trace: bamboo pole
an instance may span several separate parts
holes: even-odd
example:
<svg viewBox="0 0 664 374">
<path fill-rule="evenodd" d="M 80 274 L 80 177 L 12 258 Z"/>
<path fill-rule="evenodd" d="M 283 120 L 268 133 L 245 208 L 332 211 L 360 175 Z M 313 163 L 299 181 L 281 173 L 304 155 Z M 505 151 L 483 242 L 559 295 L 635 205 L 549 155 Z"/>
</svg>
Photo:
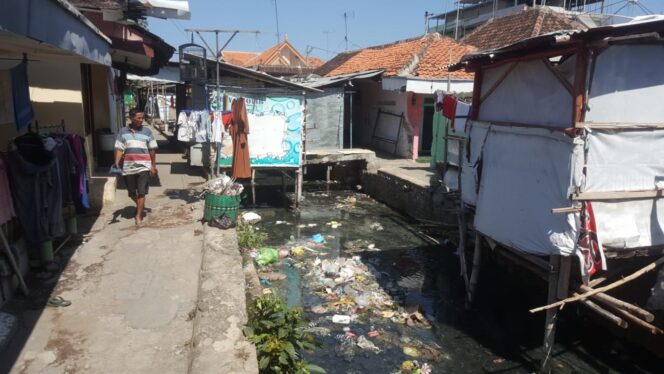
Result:
<svg viewBox="0 0 664 374">
<path fill-rule="evenodd" d="M 661 257 L 656 261 L 649 264 L 643 268 L 620 280 L 612 283 L 606 286 L 595 289 L 592 291 L 575 296 L 570 297 L 563 300 L 530 310 L 530 314 L 541 311 L 564 306 L 565 304 L 581 300 L 597 294 L 602 293 L 620 286 L 631 281 L 656 268 L 660 265 L 664 263 L 664 257 Z"/>
<path fill-rule="evenodd" d="M 604 318 L 622 328 L 628 328 L 629 324 L 621 318 L 603 308 L 596 304 L 592 301 L 587 299 L 581 301 L 582 304 L 598 314 Z M 574 293 L 574 295 L 578 295 L 578 293 Z"/>
<path fill-rule="evenodd" d="M 638 316 L 643 319 L 647 322 L 654 322 L 655 317 L 652 313 L 637 306 L 626 302 L 611 296 L 603 293 L 600 293 L 593 296 L 592 297 L 601 302 L 607 304 L 612 305 L 616 307 L 627 311 Z M 578 288 L 583 292 L 589 292 L 593 290 L 592 288 L 584 285 L 582 285 Z"/>
<path fill-rule="evenodd" d="M 644 329 L 648 331 L 654 335 L 663 334 L 664 331 L 656 326 L 653 325 L 638 318 L 632 314 L 628 312 L 613 305 L 607 305 L 607 307 L 620 316 L 624 318 L 635 325 Z"/>
</svg>

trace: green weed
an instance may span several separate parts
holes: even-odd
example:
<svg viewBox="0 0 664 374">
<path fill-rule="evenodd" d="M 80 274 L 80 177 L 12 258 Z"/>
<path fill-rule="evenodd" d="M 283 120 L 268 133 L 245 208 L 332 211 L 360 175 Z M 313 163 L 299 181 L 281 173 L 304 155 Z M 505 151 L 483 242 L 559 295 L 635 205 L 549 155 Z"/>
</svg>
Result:
<svg viewBox="0 0 664 374">
<path fill-rule="evenodd" d="M 250 249 L 255 249 L 259 248 L 263 246 L 268 237 L 267 233 L 263 233 L 258 231 L 254 226 L 250 225 L 239 225 L 237 231 L 238 243 L 241 248 Z"/>
<path fill-rule="evenodd" d="M 303 319 L 300 308 L 290 308 L 279 297 L 272 295 L 264 295 L 254 300 L 249 310 L 249 319 L 248 324 L 244 329 L 244 334 L 256 347 L 259 364 L 259 370 L 261 374 L 271 374 L 292 373 L 299 374 L 326 373 L 322 368 L 305 362 L 299 352 L 303 350 L 311 350 L 320 346 L 310 334 L 305 333 L 303 329 L 307 326 L 307 322 Z"/>
</svg>

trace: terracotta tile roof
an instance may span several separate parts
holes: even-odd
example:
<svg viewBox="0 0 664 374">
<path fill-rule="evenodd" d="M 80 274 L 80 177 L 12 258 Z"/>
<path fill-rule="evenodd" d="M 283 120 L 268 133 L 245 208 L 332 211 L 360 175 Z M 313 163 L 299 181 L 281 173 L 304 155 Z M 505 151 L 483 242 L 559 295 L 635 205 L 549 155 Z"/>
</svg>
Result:
<svg viewBox="0 0 664 374">
<path fill-rule="evenodd" d="M 324 76 L 332 76 L 352 73 L 370 70 L 380 69 L 385 70 L 384 75 L 389 76 L 395 76 L 408 65 L 415 55 L 421 52 L 422 48 L 428 44 L 433 36 L 433 34 L 426 35 L 428 36 L 404 40 L 393 43 L 371 47 L 356 51 L 341 53 L 321 67 L 318 74 Z"/>
<path fill-rule="evenodd" d="M 290 50 L 293 54 L 304 62 L 306 62 L 306 58 L 301 55 L 287 40 L 282 42 L 262 52 L 222 51 L 222 58 L 229 63 L 245 67 L 255 67 L 261 65 L 282 65 L 274 63 L 274 58 L 282 49 L 286 48 Z M 313 66 L 317 67 L 323 64 L 322 60 L 315 58 L 309 58 L 315 65 Z"/>
<path fill-rule="evenodd" d="M 284 41 L 262 52 L 252 59 L 248 61 L 246 66 L 255 66 L 259 65 L 264 64 L 270 60 L 273 55 L 286 46 L 287 41 Z"/>
<path fill-rule="evenodd" d="M 459 61 L 465 55 L 472 53 L 476 51 L 475 47 L 459 43 L 448 37 L 443 37 L 435 40 L 427 49 L 414 72 L 414 75 L 423 78 L 447 78 L 448 74 L 446 66 Z M 467 79 L 472 80 L 474 76 L 473 73 L 462 71 L 450 72 L 450 78 L 461 79 Z"/>
<path fill-rule="evenodd" d="M 259 52 L 255 52 L 233 51 L 222 51 L 222 59 L 226 62 L 234 65 L 243 66 L 250 66 L 245 64 L 256 57 L 261 53 Z"/>
<path fill-rule="evenodd" d="M 308 66 L 315 68 L 317 68 L 321 66 L 326 62 L 321 59 L 316 57 L 310 57 L 306 59 L 307 61 Z"/>
<path fill-rule="evenodd" d="M 343 53 L 338 55 L 316 70 L 316 74 L 323 76 L 333 76 L 353 73 L 370 70 L 384 70 L 383 76 L 416 76 L 424 78 L 437 78 L 442 79 L 447 78 L 447 70 L 443 67 L 449 64 L 449 55 L 452 51 L 452 62 L 458 61 L 463 55 L 474 52 L 475 48 L 460 44 L 451 39 L 436 33 L 432 33 L 421 37 L 399 41 L 390 44 L 375 46 L 360 50 Z M 465 72 L 453 72 L 450 77 L 461 79 L 472 79 L 472 75 Z"/>
<path fill-rule="evenodd" d="M 546 8 L 536 7 L 538 8 L 530 8 L 522 12 L 515 14 L 490 20 L 477 28 L 471 33 L 463 38 L 462 42 L 472 45 L 481 50 L 495 49 L 512 44 L 524 39 L 557 31 L 564 30 L 580 30 L 585 29 L 585 26 L 562 13 Z"/>
</svg>

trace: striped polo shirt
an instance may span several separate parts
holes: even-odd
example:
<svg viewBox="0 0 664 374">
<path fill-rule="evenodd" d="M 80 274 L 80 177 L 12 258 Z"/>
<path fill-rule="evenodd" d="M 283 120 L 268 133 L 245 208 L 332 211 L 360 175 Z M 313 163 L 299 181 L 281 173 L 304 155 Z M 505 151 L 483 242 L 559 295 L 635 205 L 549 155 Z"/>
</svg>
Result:
<svg viewBox="0 0 664 374">
<path fill-rule="evenodd" d="M 115 145 L 115 149 L 125 152 L 124 153 L 123 175 L 127 175 L 136 174 L 143 171 L 150 171 L 151 167 L 151 160 L 149 150 L 157 149 L 157 143 L 151 131 L 147 127 L 143 126 L 136 130 L 132 130 L 129 126 L 122 128 L 116 139 Z"/>
</svg>

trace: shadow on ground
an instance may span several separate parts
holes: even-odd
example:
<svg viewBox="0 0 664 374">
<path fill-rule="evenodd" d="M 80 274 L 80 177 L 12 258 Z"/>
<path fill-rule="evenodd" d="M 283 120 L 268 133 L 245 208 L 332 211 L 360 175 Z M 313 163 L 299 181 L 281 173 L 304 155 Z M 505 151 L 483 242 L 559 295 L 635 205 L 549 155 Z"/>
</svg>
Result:
<svg viewBox="0 0 664 374">
<path fill-rule="evenodd" d="M 0 373 L 9 373 L 20 355 L 41 315 L 63 272 L 77 248 L 86 242 L 88 237 L 94 233 L 92 229 L 95 222 L 100 216 L 98 211 L 91 211 L 85 214 L 77 216 L 78 234 L 73 235 L 66 243 L 63 239 L 56 239 L 53 244 L 54 248 L 62 247 L 56 254 L 53 262 L 39 268 L 32 268 L 25 278 L 29 291 L 29 296 L 25 296 L 19 291 L 2 307 L 1 311 L 11 314 L 18 319 L 17 325 L 14 331 L 9 332 L 11 336 L 7 345 L 0 349 Z"/>
<path fill-rule="evenodd" d="M 187 204 L 191 204 L 199 201 L 203 198 L 199 196 L 202 195 L 200 191 L 189 189 L 166 189 L 163 194 L 173 200 L 181 200 L 187 203 Z"/>
</svg>

